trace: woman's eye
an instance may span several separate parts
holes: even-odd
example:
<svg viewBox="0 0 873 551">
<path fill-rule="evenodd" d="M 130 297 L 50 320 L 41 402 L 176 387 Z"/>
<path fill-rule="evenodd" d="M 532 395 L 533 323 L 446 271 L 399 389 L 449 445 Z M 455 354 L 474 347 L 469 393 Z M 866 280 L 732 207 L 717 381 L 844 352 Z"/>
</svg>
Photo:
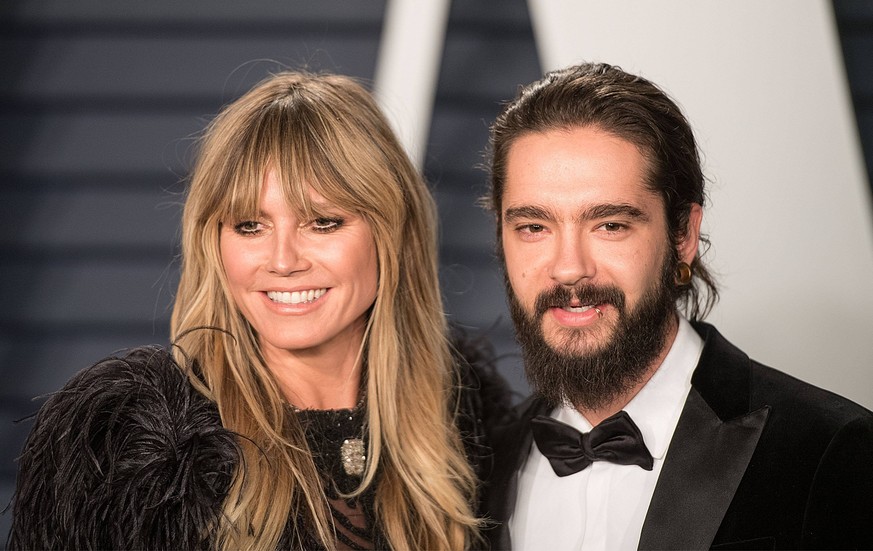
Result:
<svg viewBox="0 0 873 551">
<path fill-rule="evenodd" d="M 256 221 L 244 221 L 238 223 L 233 226 L 234 231 L 241 235 L 253 235 L 258 233 L 261 229 L 261 224 Z"/>
<path fill-rule="evenodd" d="M 321 217 L 316 219 L 312 222 L 312 226 L 315 231 L 325 233 L 334 231 L 340 227 L 341 227 L 344 221 L 342 218 L 335 218 Z"/>
</svg>

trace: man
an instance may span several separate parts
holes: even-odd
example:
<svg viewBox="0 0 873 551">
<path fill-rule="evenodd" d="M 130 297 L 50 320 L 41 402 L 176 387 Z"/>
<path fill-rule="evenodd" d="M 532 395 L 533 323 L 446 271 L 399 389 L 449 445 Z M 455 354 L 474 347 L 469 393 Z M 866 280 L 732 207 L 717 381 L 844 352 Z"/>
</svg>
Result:
<svg viewBox="0 0 873 551">
<path fill-rule="evenodd" d="M 491 204 L 498 220 L 498 249 L 504 262 L 509 304 L 534 396 L 519 407 L 519 415 L 495 434 L 495 469 L 485 488 L 487 512 L 496 523 L 488 535 L 494 548 L 538 549 L 873 548 L 873 414 L 858 405 L 755 362 L 723 338 L 713 326 L 701 322 L 717 298 L 716 284 L 700 258 L 707 242 L 700 232 L 704 200 L 704 180 L 691 128 L 675 103 L 652 83 L 607 65 L 586 64 L 554 72 L 521 90 L 492 126 Z"/>
</svg>

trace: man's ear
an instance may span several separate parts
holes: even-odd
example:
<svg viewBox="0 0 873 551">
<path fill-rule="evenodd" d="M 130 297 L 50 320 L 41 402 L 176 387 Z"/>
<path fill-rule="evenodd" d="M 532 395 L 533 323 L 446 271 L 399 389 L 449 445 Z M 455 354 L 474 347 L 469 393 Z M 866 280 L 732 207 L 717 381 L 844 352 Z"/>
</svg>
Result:
<svg viewBox="0 0 873 551">
<path fill-rule="evenodd" d="M 700 232 L 703 214 L 702 206 L 696 203 L 692 203 L 688 219 L 688 226 L 684 237 L 678 244 L 677 251 L 679 256 L 679 260 L 691 265 L 698 251 Z"/>
</svg>

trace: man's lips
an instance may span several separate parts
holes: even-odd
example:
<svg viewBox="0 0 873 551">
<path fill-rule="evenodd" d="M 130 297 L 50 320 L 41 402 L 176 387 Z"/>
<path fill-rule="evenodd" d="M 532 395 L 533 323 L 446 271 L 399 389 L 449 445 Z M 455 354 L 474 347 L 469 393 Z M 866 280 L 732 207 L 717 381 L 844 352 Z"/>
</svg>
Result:
<svg viewBox="0 0 873 551">
<path fill-rule="evenodd" d="M 594 309 L 602 315 L 602 313 L 599 308 L 595 305 L 585 305 L 581 306 L 565 306 L 560 308 L 568 312 L 575 313 L 582 313 L 592 309 Z"/>
<path fill-rule="evenodd" d="M 557 287 L 542 292 L 537 298 L 534 305 L 534 310 L 538 318 L 551 309 L 559 309 L 570 315 L 580 315 L 594 309 L 596 314 L 599 309 L 601 317 L 605 311 L 611 307 L 621 310 L 624 303 L 624 296 L 617 287 L 592 286 L 589 285 L 575 288 Z"/>
<path fill-rule="evenodd" d="M 603 311 L 604 305 L 596 305 L 590 304 L 588 305 L 553 307 L 547 310 L 553 319 L 561 325 L 571 327 L 581 327 L 589 325 L 596 322 L 603 317 Z"/>
</svg>

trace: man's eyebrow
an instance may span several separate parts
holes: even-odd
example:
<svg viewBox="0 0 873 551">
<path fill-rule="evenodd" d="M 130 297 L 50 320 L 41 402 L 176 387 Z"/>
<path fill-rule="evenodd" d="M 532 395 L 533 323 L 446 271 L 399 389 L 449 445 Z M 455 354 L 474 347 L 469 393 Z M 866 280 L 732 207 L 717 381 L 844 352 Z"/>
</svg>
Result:
<svg viewBox="0 0 873 551">
<path fill-rule="evenodd" d="M 616 217 L 621 217 L 644 221 L 648 221 L 650 216 L 638 208 L 629 204 L 598 204 L 590 207 L 584 210 L 578 217 L 578 221 L 585 221 Z"/>
<path fill-rule="evenodd" d="M 582 211 L 577 217 L 577 221 L 587 221 L 615 217 L 621 217 L 644 221 L 649 220 L 649 215 L 637 207 L 627 204 L 617 204 L 607 203 L 594 205 Z M 531 205 L 520 206 L 507 208 L 503 215 L 504 222 L 510 223 L 522 219 L 537 219 L 547 221 L 554 221 L 558 218 L 551 210 L 544 207 Z"/>
<path fill-rule="evenodd" d="M 525 206 L 511 207 L 506 209 L 503 214 L 503 218 L 504 222 L 512 222 L 521 219 L 538 219 L 548 221 L 553 221 L 556 219 L 555 215 L 545 208 L 531 205 L 523 205 Z"/>
</svg>

